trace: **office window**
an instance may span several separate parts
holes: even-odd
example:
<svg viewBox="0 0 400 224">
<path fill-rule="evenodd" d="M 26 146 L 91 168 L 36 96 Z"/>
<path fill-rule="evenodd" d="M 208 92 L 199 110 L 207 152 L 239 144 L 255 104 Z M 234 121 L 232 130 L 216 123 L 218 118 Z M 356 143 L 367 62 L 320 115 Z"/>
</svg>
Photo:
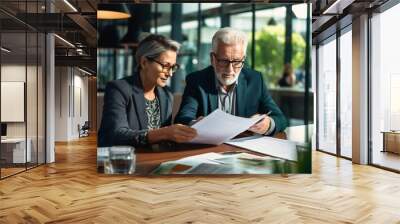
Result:
<svg viewBox="0 0 400 224">
<path fill-rule="evenodd" d="M 28 66 L 28 58 L 33 52 L 26 47 L 29 45 L 27 31 L 18 26 L 17 29 L 21 28 L 23 30 L 13 31 L 9 30 L 10 27 L 2 27 L 1 31 L 1 62 L 1 74 L 0 78 L 1 84 L 1 98 L 0 100 L 1 122 L 4 128 L 3 129 L 1 144 L 0 148 L 1 152 L 0 164 L 1 170 L 1 178 L 26 170 L 26 162 L 31 162 L 31 154 L 30 147 L 32 138 L 27 138 L 27 119 L 25 118 L 26 106 L 25 102 L 26 96 L 27 77 L 32 68 Z M 0 17 L 6 18 L 9 16 L 0 13 Z M 21 3 L 23 8 L 25 8 L 26 3 Z M 29 86 L 32 87 L 30 81 Z"/>
<path fill-rule="evenodd" d="M 192 19 L 193 20 L 187 20 L 182 23 L 182 43 L 179 57 L 182 73 L 186 75 L 192 72 L 196 71 L 199 63 L 198 56 L 198 51 L 197 47 L 198 39 L 198 32 L 199 22 L 196 17 L 196 20 Z M 200 4 L 196 3 L 187 3 L 183 5 L 183 16 L 185 17 L 190 15 L 193 17 L 197 16 L 198 12 L 200 8 Z"/>
<path fill-rule="evenodd" d="M 38 63 L 37 67 L 38 71 L 37 82 L 37 91 L 38 89 L 37 96 L 38 104 L 37 109 L 38 107 L 37 115 L 38 113 L 37 123 L 38 127 L 37 153 L 38 157 L 37 158 L 37 162 L 39 165 L 45 163 L 46 154 L 45 145 L 46 138 L 45 137 L 45 131 L 46 115 L 45 117 L 46 111 L 46 106 L 45 102 L 46 96 L 46 90 L 45 92 L 46 84 L 45 68 L 46 62 L 46 53 L 45 48 L 46 42 L 46 38 L 44 33 L 39 33 L 38 42 Z"/>
<path fill-rule="evenodd" d="M 351 30 L 342 35 L 340 38 L 340 96 L 340 116 L 341 126 L 340 139 L 341 147 L 340 145 L 341 155 L 350 158 L 352 157 L 352 93 L 352 34 Z"/>
<path fill-rule="evenodd" d="M 192 14 L 194 13 L 197 14 L 199 6 L 199 3 L 185 3 L 184 5 L 183 3 L 182 9 L 183 15 Z"/>
<path fill-rule="evenodd" d="M 311 91 L 309 92 L 312 92 L 313 98 L 312 105 L 313 103 L 313 109 L 314 121 L 317 113 L 317 104 L 316 99 L 317 101 L 316 93 L 317 93 L 316 89 L 317 85 L 317 64 L 316 66 L 317 58 L 317 49 L 316 45 L 312 45 L 312 52 L 311 57 L 312 55 L 312 60 L 311 67 L 312 65 L 311 76 L 312 76 L 311 79 L 312 80 L 311 87 Z M 316 123 L 315 121 L 313 126 L 312 133 L 312 149 L 316 149 Z"/>
<path fill-rule="evenodd" d="M 383 132 L 400 131 L 400 105 L 399 101 L 400 91 L 400 66 L 398 60 L 398 52 L 400 52 L 400 45 L 397 43 L 400 38 L 400 34 L 395 27 L 398 27 L 398 21 L 400 21 L 400 3 L 384 12 L 373 16 L 371 20 L 372 26 L 372 64 L 371 91 L 372 95 L 371 104 L 371 119 L 372 123 L 371 127 L 372 139 L 372 163 L 378 165 L 393 169 L 400 170 L 400 159 L 398 154 L 392 152 L 400 148 L 399 141 L 400 133 L 391 137 L 385 141 Z"/>
<path fill-rule="evenodd" d="M 28 149 L 30 146 L 31 156 L 31 160 L 28 164 L 28 167 L 34 167 L 37 163 L 38 141 L 37 136 L 38 132 L 37 125 L 38 112 L 37 108 L 38 104 L 38 71 L 38 49 L 37 47 L 39 39 L 38 33 L 34 32 L 27 32 L 27 48 L 32 50 L 28 51 L 27 74 L 27 83 L 26 87 L 27 95 L 27 108 L 26 106 L 27 114 L 27 127 Z"/>
<path fill-rule="evenodd" d="M 292 6 L 292 10 L 295 17 L 294 21 L 293 22 L 293 31 L 299 33 L 301 33 L 305 37 L 306 31 L 307 22 L 306 24 L 307 16 L 307 4 L 297 4 Z"/>
<path fill-rule="evenodd" d="M 115 65 L 116 71 L 116 79 L 120 79 L 127 76 L 131 76 L 134 69 L 134 62 L 133 58 L 134 56 L 132 52 L 133 52 L 131 48 L 126 48 L 128 49 L 116 49 L 116 60 L 115 58 L 116 67 Z"/>
<path fill-rule="evenodd" d="M 97 54 L 97 67 L 98 89 L 103 92 L 107 83 L 112 80 L 118 79 L 132 75 L 134 64 L 132 49 L 137 43 L 137 37 L 133 27 L 127 27 L 127 20 L 98 20 L 98 28 L 99 30 Z M 142 29 L 148 28 L 143 25 Z"/>
<path fill-rule="evenodd" d="M 336 154 L 336 88 L 336 41 L 334 36 L 331 41 L 319 46 L 318 53 L 318 63 L 319 61 L 318 70 L 318 80 L 319 78 L 318 87 L 319 91 L 317 92 L 318 96 L 318 109 L 317 107 L 318 115 L 318 149 L 328 152 Z"/>
<path fill-rule="evenodd" d="M 256 40 L 255 49 L 255 57 L 254 61 L 256 70 L 262 73 L 269 87 L 273 87 L 277 86 L 278 81 L 282 73 L 284 64 L 285 29 L 286 7 L 277 7 L 279 8 L 259 10 L 256 11 L 256 33 L 255 42 Z"/>
<path fill-rule="evenodd" d="M 199 64 L 198 59 L 197 43 L 198 37 L 198 20 L 193 20 L 191 21 L 187 21 L 182 23 L 182 39 L 181 46 L 177 60 L 177 62 L 180 66 L 180 68 L 174 75 L 171 80 L 173 80 L 173 91 L 176 93 L 183 93 L 185 85 L 185 79 L 187 75 L 197 70 L 198 64 Z M 195 4 L 197 8 L 198 10 L 198 4 Z"/>
<path fill-rule="evenodd" d="M 155 24 L 154 22 L 153 26 L 150 31 L 151 33 L 155 33 L 166 36 L 167 37 L 171 37 L 171 32 L 172 28 L 171 23 L 171 3 L 155 3 L 157 4 L 152 4 L 152 12 L 155 13 L 157 9 L 157 14 Z"/>
<path fill-rule="evenodd" d="M 231 15 L 230 20 L 230 26 L 234 28 L 240 29 L 242 31 L 246 33 L 249 41 L 247 48 L 246 58 L 246 62 L 245 63 L 247 67 L 251 67 L 253 59 L 252 58 L 252 52 L 251 54 L 252 48 L 251 50 L 252 46 L 251 39 L 252 41 L 252 12 L 244 12 L 246 13 L 242 13 Z"/>
<path fill-rule="evenodd" d="M 307 4 L 297 4 L 292 6 L 293 17 L 292 20 L 292 58 L 291 63 L 293 67 L 295 74 L 296 78 L 296 82 L 295 87 L 298 89 L 304 89 L 305 85 L 305 65 L 306 39 L 307 17 Z M 311 86 L 311 78 L 310 80 L 309 86 Z"/>
<path fill-rule="evenodd" d="M 182 25 L 182 30 L 183 40 L 181 44 L 180 55 L 179 55 L 181 62 L 180 60 L 181 69 L 185 71 L 186 75 L 197 70 L 198 61 L 197 56 L 197 49 L 198 33 L 197 29 L 198 25 L 198 21 L 193 20 L 191 21 L 183 22 Z"/>
<path fill-rule="evenodd" d="M 201 3 L 201 10 L 203 11 L 211 9 L 213 9 L 221 7 L 221 3 Z"/>
<path fill-rule="evenodd" d="M 116 69 L 114 65 L 114 59 L 115 59 L 114 55 L 115 50 L 110 48 L 106 48 L 102 49 L 98 48 L 100 49 L 97 49 L 97 62 L 98 60 L 97 66 L 97 70 L 99 71 L 97 75 L 98 85 L 98 89 L 104 92 L 107 82 L 115 79 L 115 71 Z"/>
<path fill-rule="evenodd" d="M 278 82 L 281 77 L 284 70 L 285 54 L 285 45 L 286 41 L 285 37 L 286 31 L 286 17 L 290 16 L 292 23 L 291 30 L 292 34 L 290 43 L 292 51 L 286 52 L 291 55 L 291 59 L 290 63 L 293 68 L 295 74 L 299 81 L 298 83 L 300 87 L 304 87 L 304 69 L 305 47 L 306 15 L 306 4 L 293 5 L 293 12 L 290 14 L 284 6 L 270 9 L 257 9 L 255 13 L 256 15 L 255 53 L 255 69 L 261 72 L 264 76 L 265 80 L 270 88 L 278 87 Z"/>
<path fill-rule="evenodd" d="M 202 69 L 208 67 L 210 64 L 210 56 L 209 56 L 212 46 L 212 37 L 217 30 L 221 27 L 221 18 L 216 16 L 214 17 L 205 18 L 202 22 L 201 27 L 201 36 L 200 43 L 199 56 L 199 60 L 198 69 Z M 201 4 L 201 10 L 203 10 L 203 5 L 205 4 Z"/>
</svg>

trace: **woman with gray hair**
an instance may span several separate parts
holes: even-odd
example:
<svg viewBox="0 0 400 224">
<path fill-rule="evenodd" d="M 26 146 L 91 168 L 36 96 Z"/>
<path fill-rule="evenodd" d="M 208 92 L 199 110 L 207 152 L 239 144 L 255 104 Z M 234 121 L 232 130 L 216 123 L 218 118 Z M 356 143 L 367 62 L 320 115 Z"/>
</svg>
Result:
<svg viewBox="0 0 400 224">
<path fill-rule="evenodd" d="M 133 75 L 122 79 L 109 82 L 106 87 L 104 101 L 102 121 L 98 135 L 98 147 L 104 147 L 118 145 L 129 145 L 141 147 L 164 141 L 185 142 L 189 141 L 195 137 L 196 133 L 195 129 L 179 124 L 171 125 L 172 115 L 172 94 L 166 86 L 168 80 L 179 67 L 176 63 L 177 52 L 179 51 L 180 44 L 163 36 L 159 35 L 150 34 L 139 43 L 135 57 L 137 65 Z"/>
</svg>

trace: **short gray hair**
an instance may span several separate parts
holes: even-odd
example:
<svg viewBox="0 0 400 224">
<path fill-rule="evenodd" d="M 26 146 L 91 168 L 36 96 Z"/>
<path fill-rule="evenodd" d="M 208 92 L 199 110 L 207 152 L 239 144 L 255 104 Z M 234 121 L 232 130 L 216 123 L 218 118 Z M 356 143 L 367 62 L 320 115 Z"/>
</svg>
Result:
<svg viewBox="0 0 400 224">
<path fill-rule="evenodd" d="M 164 36 L 156 34 L 148 34 L 144 39 L 139 42 L 138 47 L 136 51 L 135 57 L 136 61 L 136 71 L 138 71 L 140 67 L 140 61 L 141 57 L 152 58 L 156 58 L 161 54 L 169 50 L 176 52 L 178 52 L 181 45 L 177 42 Z"/>
<path fill-rule="evenodd" d="M 243 44 L 244 48 L 244 54 L 246 54 L 246 51 L 248 42 L 248 38 L 246 34 L 242 31 L 229 27 L 226 27 L 219 29 L 214 35 L 212 39 L 212 50 L 215 54 L 218 47 L 218 44 L 221 42 L 225 44 L 230 45 L 239 43 Z"/>
</svg>

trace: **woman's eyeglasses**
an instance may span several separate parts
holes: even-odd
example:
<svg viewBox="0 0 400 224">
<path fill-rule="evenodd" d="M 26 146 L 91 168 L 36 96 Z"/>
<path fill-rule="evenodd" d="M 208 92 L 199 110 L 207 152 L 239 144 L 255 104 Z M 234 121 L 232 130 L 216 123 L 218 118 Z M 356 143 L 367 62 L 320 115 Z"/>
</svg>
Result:
<svg viewBox="0 0 400 224">
<path fill-rule="evenodd" d="M 164 64 L 160 62 L 153 58 L 147 57 L 147 59 L 156 63 L 160 65 L 161 67 L 162 65 L 162 70 L 163 72 L 167 72 L 168 73 L 172 71 L 172 73 L 175 73 L 180 67 L 180 65 L 179 64 L 175 64 L 171 66 L 170 64 Z"/>
</svg>

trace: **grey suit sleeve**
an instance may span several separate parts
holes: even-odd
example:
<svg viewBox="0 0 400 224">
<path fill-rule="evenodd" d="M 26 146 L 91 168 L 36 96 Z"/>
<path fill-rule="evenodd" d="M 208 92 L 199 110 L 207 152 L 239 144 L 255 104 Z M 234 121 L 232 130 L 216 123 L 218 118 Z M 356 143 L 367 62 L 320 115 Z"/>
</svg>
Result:
<svg viewBox="0 0 400 224">
<path fill-rule="evenodd" d="M 129 127 L 128 122 L 126 111 L 127 106 L 129 98 L 129 94 L 124 92 L 115 84 L 112 82 L 107 85 L 104 98 L 104 102 L 102 122 L 102 127 L 104 134 L 101 138 L 105 138 L 106 142 L 110 145 L 125 145 L 142 146 L 147 145 L 147 134 L 148 130 L 134 130 Z"/>
</svg>

